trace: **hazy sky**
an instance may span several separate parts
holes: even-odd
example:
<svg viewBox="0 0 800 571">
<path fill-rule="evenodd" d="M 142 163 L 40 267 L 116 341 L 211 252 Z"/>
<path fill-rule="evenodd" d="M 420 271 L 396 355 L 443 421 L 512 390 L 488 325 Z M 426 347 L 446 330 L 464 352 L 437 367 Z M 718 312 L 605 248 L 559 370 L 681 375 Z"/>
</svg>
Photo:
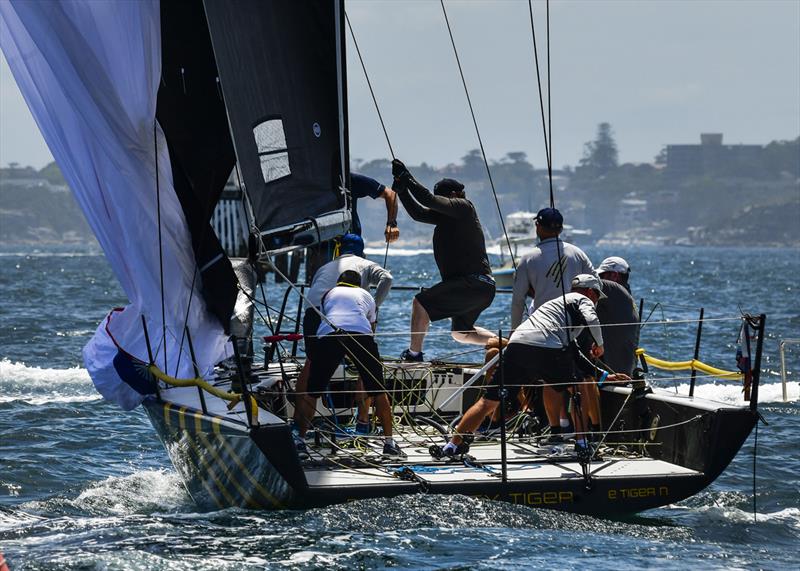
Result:
<svg viewBox="0 0 800 571">
<path fill-rule="evenodd" d="M 727 143 L 763 143 L 800 136 L 800 0 L 655 1 L 553 0 L 551 4 L 551 50 L 553 153 L 555 167 L 578 163 L 584 143 L 593 137 L 598 123 L 607 120 L 614 129 L 622 161 L 651 161 L 665 143 L 698 143 L 700 132 L 722 132 Z M 436 166 L 454 162 L 477 143 L 439 3 L 431 0 L 380 1 L 351 0 L 346 4 L 397 155 L 411 164 L 425 161 Z M 524 150 L 537 168 L 545 165 L 527 2 L 523 0 L 449 0 L 446 5 L 489 158 L 499 158 L 508 151 Z M 24 103 L 4 59 L 0 60 L 0 165 L 13 161 L 40 167 L 52 159 Z M 356 55 L 348 37 L 351 157 L 369 160 L 389 155 Z M 541 62 L 545 62 L 544 1 L 533 4 Z"/>
</svg>

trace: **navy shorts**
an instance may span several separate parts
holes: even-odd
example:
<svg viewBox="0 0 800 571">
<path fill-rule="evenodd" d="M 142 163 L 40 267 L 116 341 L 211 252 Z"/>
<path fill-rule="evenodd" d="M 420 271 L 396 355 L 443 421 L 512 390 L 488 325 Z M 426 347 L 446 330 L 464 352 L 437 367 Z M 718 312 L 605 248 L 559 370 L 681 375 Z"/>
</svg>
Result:
<svg viewBox="0 0 800 571">
<path fill-rule="evenodd" d="M 384 386 L 383 368 L 377 345 L 371 335 L 344 332 L 326 335 L 317 339 L 311 364 L 308 386 L 308 392 L 313 396 L 320 396 L 326 389 L 331 377 L 346 354 L 353 363 L 358 371 L 364 386 L 364 390 L 371 394 L 386 392 Z"/>
<path fill-rule="evenodd" d="M 575 381 L 575 372 L 573 351 L 569 349 L 554 349 L 537 347 L 521 343 L 511 343 L 504 349 L 502 364 L 494 374 L 492 385 L 488 387 L 484 396 L 487 400 L 500 401 L 498 385 L 501 373 L 504 384 L 509 390 L 509 394 L 515 394 L 519 388 L 541 381 L 545 384 L 554 385 L 554 389 L 558 391 L 565 391 L 567 387 L 566 383 L 571 383 Z"/>
<path fill-rule="evenodd" d="M 447 279 L 429 288 L 422 291 L 414 297 L 426 311 L 432 321 L 437 321 L 447 318 L 452 318 L 452 331 L 471 331 L 483 310 L 490 306 L 495 296 L 495 285 L 489 276 L 480 276 L 471 275 Z"/>
</svg>

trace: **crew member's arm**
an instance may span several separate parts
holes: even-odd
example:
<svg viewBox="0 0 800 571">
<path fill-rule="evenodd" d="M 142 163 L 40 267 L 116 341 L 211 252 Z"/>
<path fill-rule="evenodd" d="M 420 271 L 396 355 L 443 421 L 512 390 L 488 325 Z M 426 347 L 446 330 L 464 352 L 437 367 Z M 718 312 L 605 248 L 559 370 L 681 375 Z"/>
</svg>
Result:
<svg viewBox="0 0 800 571">
<path fill-rule="evenodd" d="M 591 261 L 587 255 L 580 249 L 578 256 L 581 266 L 581 273 L 591 274 L 600 280 L 599 275 L 595 269 Z"/>
<path fill-rule="evenodd" d="M 517 328 L 523 320 L 526 310 L 526 298 L 531 287 L 529 281 L 527 271 L 527 265 L 523 259 L 520 263 L 516 271 L 513 287 L 511 307 L 511 326 L 512 330 Z"/>
<path fill-rule="evenodd" d="M 391 288 L 393 281 L 393 277 L 390 272 L 376 263 L 371 265 L 366 269 L 368 284 L 376 286 L 376 290 L 374 296 L 375 304 L 379 307 L 387 296 Z"/>
<path fill-rule="evenodd" d="M 409 190 L 410 186 L 420 186 L 405 167 L 402 162 L 395 160 L 392 163 L 392 172 L 394 179 L 393 188 L 396 192 L 401 202 L 411 218 L 418 222 L 433 224 L 437 224 L 440 220 L 440 215 L 428 208 L 426 208 L 419 204 L 411 194 Z"/>
<path fill-rule="evenodd" d="M 424 207 L 441 215 L 453 218 L 458 218 L 470 213 L 467 204 L 464 200 L 452 199 L 434 195 L 427 189 L 412 178 L 413 184 L 409 184 L 408 189 L 410 193 L 417 202 Z"/>
<path fill-rule="evenodd" d="M 603 342 L 601 326 L 593 304 L 588 298 L 584 297 L 580 301 L 578 307 L 585 320 L 588 328 L 594 340 L 597 351 L 593 348 L 592 353 L 594 357 L 600 357 L 603 353 Z"/>
<path fill-rule="evenodd" d="M 396 241 L 399 237 L 400 233 L 397 224 L 398 205 L 397 204 L 398 197 L 396 192 L 390 188 L 384 187 L 380 197 L 384 199 L 387 211 L 387 220 L 384 233 L 386 241 L 390 243 Z"/>
<path fill-rule="evenodd" d="M 377 308 L 374 300 L 370 294 L 366 292 L 367 304 L 367 311 L 366 316 L 371 326 L 372 330 L 374 334 L 377 324 Z"/>
</svg>

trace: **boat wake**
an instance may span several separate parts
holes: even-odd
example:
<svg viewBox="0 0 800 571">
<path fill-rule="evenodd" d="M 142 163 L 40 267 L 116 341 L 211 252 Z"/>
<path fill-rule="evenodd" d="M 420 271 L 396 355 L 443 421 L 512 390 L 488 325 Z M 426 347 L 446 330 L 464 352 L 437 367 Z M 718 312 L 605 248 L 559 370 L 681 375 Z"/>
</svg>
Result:
<svg viewBox="0 0 800 571">
<path fill-rule="evenodd" d="M 697 397 L 731 405 L 745 405 L 741 386 L 734 383 L 708 384 L 696 384 L 694 395 Z M 759 404 L 783 402 L 782 384 L 778 382 L 772 383 L 762 383 L 759 387 Z M 797 402 L 800 398 L 800 381 L 787 382 L 787 396 L 789 402 Z M 656 391 L 668 394 L 675 394 L 675 388 L 666 383 L 660 383 L 656 382 Z M 677 393 L 681 395 L 688 395 L 690 387 L 689 383 L 682 383 L 677 386 Z"/>
</svg>

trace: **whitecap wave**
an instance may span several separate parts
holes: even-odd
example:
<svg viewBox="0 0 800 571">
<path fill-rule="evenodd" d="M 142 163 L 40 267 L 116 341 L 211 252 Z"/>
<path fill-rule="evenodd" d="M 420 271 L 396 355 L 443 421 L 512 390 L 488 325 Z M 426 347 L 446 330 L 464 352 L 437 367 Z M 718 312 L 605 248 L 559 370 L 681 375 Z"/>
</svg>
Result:
<svg viewBox="0 0 800 571">
<path fill-rule="evenodd" d="M 27 365 L 21 362 L 13 362 L 4 358 L 0 363 L 0 403 L 16 401 L 23 401 L 32 404 L 45 404 L 55 402 L 85 402 L 101 398 L 95 391 L 87 370 L 79 367 L 60 369 L 43 368 Z"/>
<path fill-rule="evenodd" d="M 694 393 L 696 397 L 734 405 L 743 405 L 747 403 L 743 398 L 742 387 L 735 383 L 722 383 L 718 384 L 697 384 Z M 759 386 L 759 404 L 783 402 L 783 388 L 781 382 L 775 383 L 764 383 Z M 787 402 L 800 402 L 800 381 L 787 382 Z M 674 394 L 676 390 L 665 383 L 655 389 L 666 394 Z M 677 386 L 679 395 L 688 395 L 690 387 L 689 383 L 682 383 Z"/>
</svg>

